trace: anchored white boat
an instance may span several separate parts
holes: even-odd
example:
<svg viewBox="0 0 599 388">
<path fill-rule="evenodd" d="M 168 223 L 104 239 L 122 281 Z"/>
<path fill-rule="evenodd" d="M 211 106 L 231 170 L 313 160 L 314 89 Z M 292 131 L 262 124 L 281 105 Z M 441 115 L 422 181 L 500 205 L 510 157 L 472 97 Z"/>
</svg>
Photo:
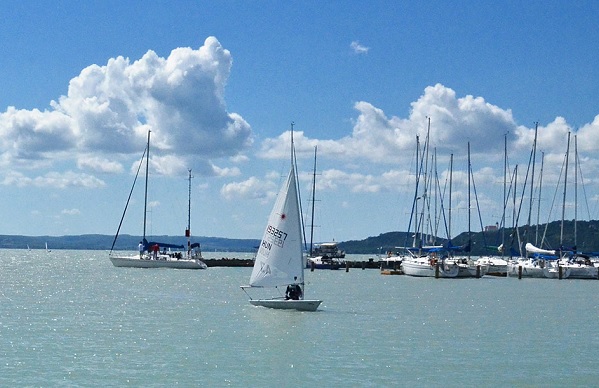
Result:
<svg viewBox="0 0 599 388">
<path fill-rule="evenodd" d="M 203 262 L 199 243 L 191 244 L 190 220 L 191 200 L 191 170 L 189 170 L 189 188 L 188 211 L 188 224 L 185 234 L 187 238 L 187 249 L 182 245 L 177 245 L 154 242 L 148 242 L 146 238 L 147 191 L 148 183 L 149 150 L 150 142 L 150 132 L 149 130 L 145 156 L 146 166 L 144 208 L 143 229 L 143 235 L 138 254 L 130 255 L 113 254 L 113 249 L 120 230 L 120 224 L 113 242 L 109 256 L 112 263 L 115 267 L 150 268 L 200 269 L 206 269 L 207 265 Z M 127 205 L 123 214 L 123 219 L 127 208 Z M 144 158 L 142 155 L 142 162 Z"/>
<path fill-rule="evenodd" d="M 304 299 L 304 265 L 299 204 L 294 165 L 293 160 L 293 140 L 292 142 L 292 159 L 291 168 L 288 176 L 280 191 L 269 217 L 256 257 L 252 273 L 250 277 L 249 286 L 241 286 L 250 298 L 250 304 L 275 309 L 291 309 L 305 311 L 315 311 L 323 301 Z M 248 294 L 249 289 L 263 288 L 271 290 L 279 290 L 286 287 L 285 296 L 280 291 L 278 296 L 268 298 L 254 299 Z"/>
<path fill-rule="evenodd" d="M 422 277 L 456 278 L 459 272 L 459 268 L 457 264 L 449 262 L 443 259 L 438 259 L 430 255 L 424 256 L 416 256 L 404 259 L 401 264 L 401 268 L 404 274 L 409 276 Z"/>
<path fill-rule="evenodd" d="M 110 260 L 115 267 L 147 268 L 164 268 L 187 269 L 206 269 L 207 265 L 202 260 L 195 258 L 190 258 L 183 256 L 179 257 L 175 254 L 161 254 L 154 258 L 145 253 L 144 257 L 134 256 L 110 256 Z"/>
<path fill-rule="evenodd" d="M 486 267 L 486 275 L 495 276 L 507 276 L 507 269 L 508 265 L 507 261 L 500 257 L 488 256 L 479 257 L 474 263 L 478 266 Z"/>
</svg>

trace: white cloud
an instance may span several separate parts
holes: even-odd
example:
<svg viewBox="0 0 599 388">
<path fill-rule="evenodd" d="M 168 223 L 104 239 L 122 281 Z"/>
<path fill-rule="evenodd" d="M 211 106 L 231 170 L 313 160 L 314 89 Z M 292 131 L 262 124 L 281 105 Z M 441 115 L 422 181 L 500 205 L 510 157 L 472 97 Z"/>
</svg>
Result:
<svg viewBox="0 0 599 388">
<path fill-rule="evenodd" d="M 94 171 L 106 173 L 122 173 L 124 170 L 123 166 L 120 163 L 113 161 L 97 156 L 80 156 L 77 162 L 78 168 L 83 169 L 88 169 Z"/>
<path fill-rule="evenodd" d="M 46 159 L 65 150 L 72 149 L 75 145 L 75 138 L 72 128 L 72 119 L 60 112 L 54 111 L 40 111 L 36 109 L 30 111 L 17 109 L 13 107 L 8 107 L 6 112 L 0 113 L 0 149 L 5 167 L 18 167 L 20 162 L 27 166 L 31 161 Z"/>
<path fill-rule="evenodd" d="M 352 41 L 350 45 L 350 47 L 356 55 L 357 54 L 367 54 L 369 50 L 369 48 L 360 44 L 358 41 Z"/>
<path fill-rule="evenodd" d="M 102 171 L 119 172 L 118 164 L 98 165 L 97 161 L 110 158 L 100 155 L 116 155 L 139 154 L 144 147 L 148 129 L 152 130 L 152 155 L 165 158 L 167 165 L 162 167 L 162 173 L 177 173 L 180 165 L 190 165 L 196 158 L 205 161 L 210 159 L 235 156 L 252 144 L 251 127 L 239 114 L 227 112 L 224 96 L 225 86 L 231 69 L 232 59 L 229 51 L 223 48 L 216 38 L 210 36 L 199 49 L 175 48 L 166 59 L 149 50 L 142 58 L 132 62 L 124 57 L 111 58 L 105 65 L 90 65 L 70 81 L 67 94 L 51 102 L 49 110 L 19 110 L 10 106 L 0 117 L 0 151 L 3 155 L 0 166 L 14 167 L 32 160 L 43 160 L 51 165 L 56 159 L 75 158 L 81 167 Z M 97 156 L 85 157 L 91 151 Z"/>
<path fill-rule="evenodd" d="M 250 160 L 248 156 L 244 154 L 239 154 L 230 158 L 231 162 L 236 163 L 244 163 L 249 161 Z"/>
<path fill-rule="evenodd" d="M 360 115 L 355 119 L 351 135 L 337 140 L 328 139 L 322 140 L 307 138 L 302 130 L 293 134 L 298 155 L 306 156 L 313 153 L 313 149 L 317 144 L 321 157 L 348 160 L 360 159 L 380 163 L 396 164 L 412 157 L 411 151 L 415 149 L 417 134 L 423 143 L 427 132 L 428 118 L 431 118 L 430 143 L 445 153 L 464 149 L 467 142 L 471 141 L 473 150 L 484 150 L 487 155 L 490 148 L 495 151 L 503 149 L 503 135 L 508 132 L 514 133 L 518 128 L 509 109 L 503 109 L 488 103 L 481 97 L 466 96 L 458 99 L 454 90 L 438 84 L 426 88 L 423 95 L 416 101 L 411 104 L 412 108 L 409 117 L 404 119 L 394 116 L 389 117 L 380 109 L 367 102 L 361 101 L 355 103 L 354 107 Z M 262 143 L 259 156 L 263 158 L 279 159 L 288 157 L 290 140 L 288 131 L 276 138 L 266 139 Z"/>
<path fill-rule="evenodd" d="M 213 169 L 216 175 L 216 176 L 223 177 L 230 177 L 242 175 L 240 169 L 236 167 L 228 168 L 223 168 L 213 165 Z"/>
<path fill-rule="evenodd" d="M 61 214 L 68 215 L 80 215 L 80 213 L 79 209 L 72 208 L 74 209 L 63 209 L 61 213 Z"/>
<path fill-rule="evenodd" d="M 453 188 L 456 204 L 466 199 L 467 186 L 466 161 L 468 142 L 471 150 L 472 164 L 481 203 L 490 208 L 492 201 L 502 201 L 504 141 L 507 136 L 509 178 L 516 164 L 520 164 L 518 183 L 522 185 L 534 138 L 534 123 L 529 127 L 517 124 L 510 109 L 501 108 L 486 101 L 482 98 L 469 95 L 458 97 L 455 91 L 442 85 L 426 87 L 422 96 L 411 104 L 412 108 L 407 118 L 389 116 L 381 109 L 365 101 L 356 102 L 354 106 L 358 114 L 353 123 L 351 135 L 337 139 L 318 139 L 307 136 L 308 130 L 294 132 L 294 142 L 299 159 L 310 160 L 313 156 L 314 146 L 318 146 L 318 159 L 340 167 L 322 170 L 317 180 L 317 190 L 342 191 L 373 193 L 388 191 L 408 193 L 414 189 L 414 163 L 417 135 L 422 146 L 427 135 L 428 117 L 431 121 L 430 134 L 431 153 L 435 150 L 438 157 L 439 179 L 446 182 L 449 170 L 449 155 L 454 154 Z M 557 117 L 554 121 L 538 127 L 537 156 L 538 164 L 544 151 L 543 185 L 547 187 L 555 187 L 560 178 L 560 173 L 566 151 L 567 134 L 574 130 L 563 118 Z M 268 138 L 263 141 L 257 156 L 266 159 L 289 159 L 290 132 L 288 131 L 275 138 Z M 579 151 L 592 152 L 599 148 L 599 115 L 591 122 L 576 132 Z M 580 161 L 586 182 L 590 184 L 599 179 L 599 162 L 596 158 L 581 155 Z M 397 166 L 397 169 L 382 171 L 385 166 Z M 570 151 L 573 155 L 574 142 L 572 138 Z M 494 208 L 494 214 L 501 214 L 501 209 Z M 538 184 L 539 167 L 535 172 Z"/>
<path fill-rule="evenodd" d="M 187 173 L 188 169 L 187 165 L 184 160 L 180 158 L 175 155 L 165 155 L 163 156 L 154 156 L 150 158 L 150 166 L 151 170 L 161 175 L 174 176 L 180 175 L 184 175 Z"/>
<path fill-rule="evenodd" d="M 599 147 L 599 115 L 597 115 L 592 122 L 584 125 L 577 131 L 578 141 L 578 146 L 580 151 L 596 152 Z"/>
<path fill-rule="evenodd" d="M 221 194 L 226 200 L 247 199 L 257 199 L 264 203 L 266 203 L 276 196 L 277 192 L 277 185 L 270 181 L 264 181 L 255 177 L 251 177 L 244 181 L 225 184 L 221 189 Z"/>
<path fill-rule="evenodd" d="M 3 185 L 13 185 L 19 187 L 33 186 L 47 188 L 55 188 L 64 189 L 69 187 L 100 188 L 106 185 L 103 181 L 87 174 L 77 173 L 70 171 L 62 173 L 50 172 L 42 176 L 31 178 L 26 176 L 19 172 L 15 171 L 7 174 L 2 182 Z"/>
</svg>

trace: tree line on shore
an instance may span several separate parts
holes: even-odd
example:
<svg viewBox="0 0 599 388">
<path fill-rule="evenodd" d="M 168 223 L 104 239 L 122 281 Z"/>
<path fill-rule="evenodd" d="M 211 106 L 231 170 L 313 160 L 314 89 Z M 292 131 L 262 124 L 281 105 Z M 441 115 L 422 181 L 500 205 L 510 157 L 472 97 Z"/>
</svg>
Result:
<svg viewBox="0 0 599 388">
<path fill-rule="evenodd" d="M 517 233 L 511 228 L 471 233 L 471 254 L 476 256 L 489 254 L 500 255 L 498 248 L 502 243 L 509 256 L 509 249 L 516 251 L 527 242 L 545 249 L 560 249 L 560 242 L 564 247 L 571 248 L 575 246 L 578 252 L 590 253 L 599 252 L 599 219 L 590 221 L 577 221 L 575 226 L 574 221 L 564 221 L 562 234 L 562 221 L 555 221 L 545 225 L 522 226 L 517 229 Z M 40 236 L 0 235 L 0 249 L 45 249 L 46 244 L 53 249 L 109 250 L 115 236 L 96 234 L 57 236 Z M 389 251 L 396 251 L 401 247 L 412 245 L 414 233 L 393 231 L 381 234 L 361 240 L 352 240 L 338 243 L 339 248 L 350 254 L 384 254 Z M 192 238 L 193 242 L 200 242 L 203 251 L 254 252 L 260 243 L 260 239 L 233 239 L 217 237 L 200 237 Z M 115 244 L 115 250 L 136 250 L 141 237 L 130 235 L 120 235 Z M 152 236 L 152 240 L 159 241 L 170 244 L 186 244 L 186 239 L 179 236 Z M 452 239 L 452 245 L 467 245 L 469 238 L 469 232 L 464 232 Z M 423 237 L 423 245 L 442 245 L 448 243 L 445 238 L 428 239 Z M 546 241 L 541 245 L 541 240 Z"/>
</svg>

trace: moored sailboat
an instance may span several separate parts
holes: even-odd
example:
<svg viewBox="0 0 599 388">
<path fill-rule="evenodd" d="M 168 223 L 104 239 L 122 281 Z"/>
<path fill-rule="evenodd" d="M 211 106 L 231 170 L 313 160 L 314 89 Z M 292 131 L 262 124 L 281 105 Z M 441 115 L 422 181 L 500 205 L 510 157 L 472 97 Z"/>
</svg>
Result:
<svg viewBox="0 0 599 388">
<path fill-rule="evenodd" d="M 145 188 L 144 207 L 143 230 L 142 242 L 140 240 L 139 254 L 131 255 L 127 255 L 113 254 L 113 249 L 119 233 L 120 225 L 114 238 L 109 257 L 114 267 L 149 268 L 203 269 L 207 269 L 207 265 L 202 260 L 201 252 L 199 243 L 191 244 L 190 237 L 191 183 L 191 170 L 189 170 L 189 191 L 188 214 L 188 226 L 185 233 L 187 238 L 187 250 L 184 252 L 184 245 L 177 245 L 154 242 L 148 242 L 146 238 L 147 189 L 148 187 L 149 153 L 150 141 L 150 131 L 148 131 L 148 137 L 145 153 L 144 151 L 146 168 L 145 175 Z M 126 205 L 121 224 L 127 209 Z M 159 249 L 163 249 L 162 253 Z"/>
</svg>

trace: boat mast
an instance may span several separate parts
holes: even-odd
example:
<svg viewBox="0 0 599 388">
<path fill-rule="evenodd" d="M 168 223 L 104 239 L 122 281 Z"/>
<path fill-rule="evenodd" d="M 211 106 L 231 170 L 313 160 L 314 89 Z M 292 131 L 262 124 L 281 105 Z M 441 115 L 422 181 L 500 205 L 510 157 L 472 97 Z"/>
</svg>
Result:
<svg viewBox="0 0 599 388">
<path fill-rule="evenodd" d="M 507 132 L 504 136 L 504 165 L 503 196 L 503 200 L 502 225 L 501 240 L 502 238 L 501 247 L 502 247 L 501 251 L 502 259 L 505 255 L 505 241 L 506 219 L 507 195 L 507 191 L 506 187 L 507 183 Z"/>
<path fill-rule="evenodd" d="M 564 220 L 565 216 L 565 207 L 567 187 L 568 165 L 569 158 L 570 136 L 570 132 L 568 132 L 567 148 L 565 160 L 565 165 L 564 188 L 563 192 L 562 215 L 561 219 L 560 240 L 560 250 L 562 249 L 563 239 Z"/>
<path fill-rule="evenodd" d="M 514 239 L 514 236 L 516 236 L 518 240 L 519 251 L 520 257 L 523 257 L 522 252 L 520 241 L 516 214 L 517 216 L 516 203 L 516 191 L 517 185 L 518 169 L 518 165 L 516 164 L 513 175 L 513 192 L 512 199 L 513 203 L 512 218 L 512 244 Z M 511 248 L 510 250 L 510 258 L 512 257 Z"/>
<path fill-rule="evenodd" d="M 452 235 L 452 229 L 451 231 L 452 225 L 452 185 L 453 163 L 453 154 L 454 153 L 450 154 L 450 161 L 449 182 L 449 200 L 448 221 L 448 239 L 451 243 Z"/>
<path fill-rule="evenodd" d="M 575 203 L 574 210 L 574 247 L 577 251 L 577 208 L 578 186 L 578 174 L 579 162 L 577 148 L 577 135 L 574 135 L 575 160 L 574 162 L 575 166 L 575 192 L 574 199 Z"/>
<path fill-rule="evenodd" d="M 146 161 L 145 184 L 144 206 L 143 229 L 143 242 L 145 245 L 146 237 L 146 231 L 147 211 L 147 207 L 148 185 L 149 165 L 150 143 L 150 137 L 151 131 L 148 131 L 147 144 L 146 151 Z"/>
<path fill-rule="evenodd" d="M 542 152 L 541 155 L 541 165 L 540 169 L 539 186 L 539 194 L 538 198 L 537 215 L 536 227 L 535 246 L 541 247 L 542 243 L 540 246 L 538 240 L 539 229 L 541 204 L 542 184 L 543 177 L 544 161 L 544 152 Z"/>
<path fill-rule="evenodd" d="M 421 219 L 420 224 L 420 243 L 427 242 L 427 236 L 422 234 L 426 233 L 424 227 L 426 226 L 428 232 L 428 225 L 423 225 L 429 218 L 425 219 L 425 209 L 430 217 L 430 201 L 428 191 L 429 191 L 430 181 L 428 167 L 429 159 L 430 137 L 430 127 L 431 121 L 430 117 L 427 117 L 428 124 L 427 127 L 427 134 L 424 147 L 424 153 L 422 156 L 424 159 L 424 164 L 421 163 L 421 168 L 424 167 L 423 171 L 424 177 L 424 189 L 422 197 L 423 202 Z"/>
<path fill-rule="evenodd" d="M 290 133 L 291 141 L 291 153 L 290 158 L 291 156 L 291 161 L 292 169 L 294 166 L 294 140 L 293 136 L 294 132 L 294 122 L 291 122 L 291 129 Z"/>
<path fill-rule="evenodd" d="M 534 182 L 535 173 L 536 153 L 537 142 L 538 132 L 538 122 L 535 122 L 535 134 L 533 143 L 532 166 L 532 170 L 530 188 L 529 212 L 527 225 L 527 229 L 531 223 L 531 219 L 533 204 Z M 526 237 L 526 241 L 529 242 L 528 230 L 527 230 Z"/>
<path fill-rule="evenodd" d="M 315 192 L 316 170 L 316 166 L 317 146 L 315 146 L 314 149 L 314 167 L 313 171 L 312 192 L 312 199 L 311 220 L 311 224 L 310 229 L 311 227 L 310 244 L 310 256 L 313 256 L 313 245 L 314 223 L 315 201 Z"/>
<path fill-rule="evenodd" d="M 416 135 L 416 160 L 415 164 L 416 170 L 416 183 L 415 187 L 416 187 L 414 199 L 414 210 L 413 215 L 415 224 L 414 229 L 414 233 L 413 238 L 412 247 L 416 247 L 418 238 L 419 227 L 418 200 L 422 198 L 418 196 L 420 173 L 419 168 L 420 162 L 419 164 L 420 146 L 419 137 L 420 136 Z"/>
<path fill-rule="evenodd" d="M 467 142 L 468 146 L 467 150 L 468 154 L 468 243 L 470 247 L 468 250 L 468 261 L 470 261 L 470 255 L 472 242 L 471 231 L 471 186 L 472 172 L 470 154 L 470 142 Z"/>
<path fill-rule="evenodd" d="M 192 255 L 191 254 L 191 244 L 190 240 L 191 234 L 190 229 L 190 225 L 191 203 L 191 188 L 192 174 L 192 170 L 188 168 L 188 174 L 189 172 L 188 179 L 188 219 L 187 228 L 185 232 L 185 236 L 187 237 L 187 248 L 188 256 Z"/>
</svg>

